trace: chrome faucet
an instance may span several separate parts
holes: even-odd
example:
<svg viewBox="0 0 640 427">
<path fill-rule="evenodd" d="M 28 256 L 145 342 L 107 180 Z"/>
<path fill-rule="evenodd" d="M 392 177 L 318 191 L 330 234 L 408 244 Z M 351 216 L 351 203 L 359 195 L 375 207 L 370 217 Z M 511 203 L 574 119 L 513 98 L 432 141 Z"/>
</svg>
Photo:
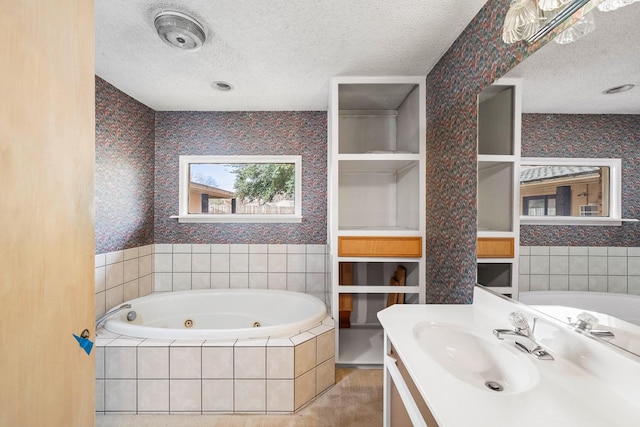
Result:
<svg viewBox="0 0 640 427">
<path fill-rule="evenodd" d="M 593 329 L 598 323 L 599 319 L 587 312 L 583 312 L 577 315 L 577 320 L 574 322 L 571 321 L 571 316 L 567 318 L 570 325 L 574 327 L 577 331 L 584 332 L 588 333 L 594 336 L 602 338 L 615 338 L 615 334 L 613 332 L 606 330 L 599 330 Z"/>
<path fill-rule="evenodd" d="M 111 316 L 125 309 L 130 309 L 132 305 L 127 303 L 120 306 L 109 311 L 103 315 L 99 317 L 96 321 L 95 328 L 97 330 L 99 325 Z"/>
<path fill-rule="evenodd" d="M 511 323 L 514 327 L 514 330 L 506 329 L 494 329 L 493 332 L 496 337 L 500 340 L 507 340 L 513 342 L 518 349 L 534 356 L 542 360 L 554 360 L 554 358 L 536 342 L 533 333 L 538 319 L 534 317 L 534 328 L 530 329 L 526 318 L 521 312 L 512 312 L 509 317 Z"/>
</svg>

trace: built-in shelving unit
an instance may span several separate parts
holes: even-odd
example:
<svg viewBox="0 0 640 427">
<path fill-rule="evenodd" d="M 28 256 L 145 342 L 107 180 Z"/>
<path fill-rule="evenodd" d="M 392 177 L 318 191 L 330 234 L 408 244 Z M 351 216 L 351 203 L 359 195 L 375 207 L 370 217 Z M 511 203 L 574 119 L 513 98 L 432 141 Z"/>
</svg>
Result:
<svg viewBox="0 0 640 427">
<path fill-rule="evenodd" d="M 336 364 L 383 364 L 383 332 L 375 314 L 397 299 L 405 303 L 425 303 L 424 229 L 425 225 L 425 76 L 413 77 L 342 77 L 332 79 L 329 104 L 329 199 L 328 238 L 331 254 L 332 286 L 332 308 L 334 320 L 341 318 L 342 327 L 336 329 Z M 395 285 L 392 279 L 403 269 L 402 285 Z"/>
<path fill-rule="evenodd" d="M 501 79 L 483 91 L 478 98 L 478 216 L 478 241 L 477 282 L 501 293 L 517 299 L 518 291 L 519 207 L 520 144 L 521 114 L 521 85 L 519 79 Z"/>
</svg>

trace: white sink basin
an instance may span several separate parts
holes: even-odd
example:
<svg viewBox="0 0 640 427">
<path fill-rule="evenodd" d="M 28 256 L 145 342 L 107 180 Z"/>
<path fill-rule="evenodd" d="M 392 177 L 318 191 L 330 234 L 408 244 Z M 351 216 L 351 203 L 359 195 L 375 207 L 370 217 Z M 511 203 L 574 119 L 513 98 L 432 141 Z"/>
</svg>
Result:
<svg viewBox="0 0 640 427">
<path fill-rule="evenodd" d="M 539 375 L 530 357 L 514 348 L 512 349 L 497 340 L 489 341 L 476 335 L 461 327 L 448 323 L 425 321 L 415 325 L 413 331 L 414 336 L 426 354 L 457 379 L 491 393 L 502 394 L 512 394 L 524 392 L 532 388 L 539 381 Z"/>
</svg>

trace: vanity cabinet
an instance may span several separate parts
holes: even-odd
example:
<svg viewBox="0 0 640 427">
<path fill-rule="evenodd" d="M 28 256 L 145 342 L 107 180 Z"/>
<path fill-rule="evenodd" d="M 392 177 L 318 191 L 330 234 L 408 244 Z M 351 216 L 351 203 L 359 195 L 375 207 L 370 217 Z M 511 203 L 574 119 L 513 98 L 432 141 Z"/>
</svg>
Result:
<svg viewBox="0 0 640 427">
<path fill-rule="evenodd" d="M 483 91 L 478 97 L 478 134 L 477 237 L 477 282 L 491 288 L 497 292 L 517 298 L 518 287 L 519 211 L 518 201 L 519 197 L 521 106 L 521 82 L 517 79 L 500 79 Z"/>
<path fill-rule="evenodd" d="M 337 77 L 331 83 L 328 117 L 329 166 L 328 175 L 328 243 L 330 248 L 333 317 L 345 327 L 336 328 L 336 364 L 383 364 L 383 333 L 375 314 L 391 301 L 425 303 L 424 229 L 425 225 L 425 76 L 412 77 Z M 400 268 L 407 273 L 400 286 L 393 280 Z M 344 274 L 346 264 L 350 274 Z M 402 298 L 389 298 L 401 294 Z"/>
</svg>

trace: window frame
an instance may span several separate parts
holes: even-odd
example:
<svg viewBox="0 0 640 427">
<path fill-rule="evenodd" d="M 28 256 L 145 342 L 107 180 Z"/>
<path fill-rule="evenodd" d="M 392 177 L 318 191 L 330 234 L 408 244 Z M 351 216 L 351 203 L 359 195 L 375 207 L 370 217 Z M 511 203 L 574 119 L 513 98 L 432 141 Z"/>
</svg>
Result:
<svg viewBox="0 0 640 427">
<path fill-rule="evenodd" d="M 302 223 L 302 155 L 179 155 L 179 213 L 170 218 L 177 218 L 179 223 Z M 229 164 L 267 163 L 272 164 L 279 163 L 294 164 L 295 172 L 295 186 L 294 195 L 295 205 L 293 214 L 194 214 L 188 212 L 189 200 L 189 172 L 191 164 L 208 164 L 206 163 Z"/>
<path fill-rule="evenodd" d="M 536 200 L 544 200 L 544 206 L 545 214 L 539 216 L 556 216 L 554 215 L 549 215 L 549 202 L 552 198 L 555 202 L 555 195 L 539 195 L 537 196 L 532 196 L 522 197 L 523 207 L 523 211 L 529 211 L 528 207 L 529 202 Z M 537 215 L 525 215 L 531 217 L 532 217 Z M 555 210 L 555 205 L 554 208 Z"/>
<path fill-rule="evenodd" d="M 617 158 L 555 158 L 533 157 L 524 157 L 520 159 L 520 166 L 584 166 L 609 167 L 609 217 L 579 216 L 536 216 L 520 215 L 520 225 L 580 225 L 603 226 L 620 226 L 624 220 L 621 216 L 622 174 L 622 166 L 621 159 Z M 521 197 L 519 194 L 517 204 L 521 203 Z M 518 194 L 520 193 L 518 186 Z"/>
</svg>

